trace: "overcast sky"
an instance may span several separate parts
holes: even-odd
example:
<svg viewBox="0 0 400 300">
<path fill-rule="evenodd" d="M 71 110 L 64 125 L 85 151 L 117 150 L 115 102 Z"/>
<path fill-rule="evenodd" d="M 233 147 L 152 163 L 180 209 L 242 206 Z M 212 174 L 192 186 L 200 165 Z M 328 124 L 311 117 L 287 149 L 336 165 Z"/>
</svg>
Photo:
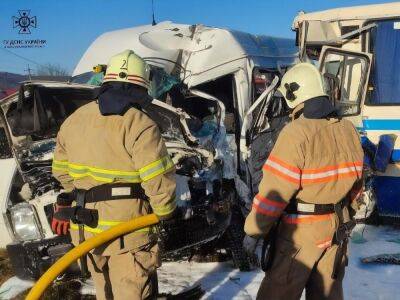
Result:
<svg viewBox="0 0 400 300">
<path fill-rule="evenodd" d="M 151 23 L 151 0 L 11 0 L 0 0 L 0 71 L 4 71 L 25 74 L 28 66 L 34 70 L 38 64 L 54 63 L 59 65 L 71 72 L 87 48 L 96 37 L 105 32 L 113 30 Z M 392 1 L 365 0 L 228 0 L 154 0 L 155 16 L 157 22 L 168 20 L 178 23 L 194 24 L 198 23 L 220 27 L 227 27 L 252 33 L 295 38 L 291 28 L 292 20 L 300 10 L 308 12 L 322 10 L 330 8 L 357 5 L 390 2 Z M 11 40 L 46 40 L 44 48 L 17 48 L 5 49 L 5 45 Z M 13 28 L 20 16 L 19 10 L 30 10 L 28 17 L 37 28 L 29 27 L 31 34 L 20 34 L 18 26 Z"/>
</svg>

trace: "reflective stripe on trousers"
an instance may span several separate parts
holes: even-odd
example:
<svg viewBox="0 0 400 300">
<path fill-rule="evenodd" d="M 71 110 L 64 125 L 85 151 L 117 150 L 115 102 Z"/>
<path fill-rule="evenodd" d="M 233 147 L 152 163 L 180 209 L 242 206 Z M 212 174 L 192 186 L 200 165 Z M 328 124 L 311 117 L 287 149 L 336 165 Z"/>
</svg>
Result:
<svg viewBox="0 0 400 300">
<path fill-rule="evenodd" d="M 290 225 L 297 224 L 295 225 L 302 224 L 312 224 L 323 221 L 329 221 L 334 214 L 332 213 L 328 213 L 330 214 L 314 215 L 290 214 L 285 214 L 282 219 L 284 224 L 292 224 Z M 328 236 L 323 239 L 319 240 L 315 242 L 316 247 L 320 248 L 321 249 L 326 249 L 332 246 L 332 240 L 333 236 Z"/>
<path fill-rule="evenodd" d="M 287 224 L 309 224 L 321 221 L 325 221 L 330 220 L 330 219 L 333 214 L 334 213 L 330 213 L 328 214 L 316 215 L 312 215 L 292 214 L 285 214 L 283 217 L 283 222 Z"/>
</svg>

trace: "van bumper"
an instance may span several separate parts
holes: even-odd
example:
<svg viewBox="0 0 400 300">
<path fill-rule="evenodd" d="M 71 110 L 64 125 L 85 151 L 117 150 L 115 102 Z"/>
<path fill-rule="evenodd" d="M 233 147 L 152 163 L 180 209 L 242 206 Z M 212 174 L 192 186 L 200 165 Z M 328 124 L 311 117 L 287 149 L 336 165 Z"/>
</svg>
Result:
<svg viewBox="0 0 400 300">
<path fill-rule="evenodd" d="M 7 245 L 7 250 L 14 273 L 16 276 L 22 279 L 31 279 L 36 280 L 59 258 L 69 251 L 73 246 L 70 242 L 69 236 L 58 236 L 52 238 L 33 241 L 17 242 Z M 68 268 L 66 272 L 79 272 L 79 266 L 75 263 Z"/>
</svg>

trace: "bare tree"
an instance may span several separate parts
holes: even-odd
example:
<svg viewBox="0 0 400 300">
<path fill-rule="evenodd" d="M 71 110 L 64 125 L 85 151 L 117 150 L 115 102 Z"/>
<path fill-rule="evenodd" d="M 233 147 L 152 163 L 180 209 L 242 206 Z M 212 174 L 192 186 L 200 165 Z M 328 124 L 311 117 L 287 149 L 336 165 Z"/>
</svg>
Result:
<svg viewBox="0 0 400 300">
<path fill-rule="evenodd" d="M 36 70 L 36 75 L 39 76 L 68 76 L 71 74 L 67 70 L 58 64 L 46 63 L 48 64 L 40 65 L 38 66 Z"/>
</svg>

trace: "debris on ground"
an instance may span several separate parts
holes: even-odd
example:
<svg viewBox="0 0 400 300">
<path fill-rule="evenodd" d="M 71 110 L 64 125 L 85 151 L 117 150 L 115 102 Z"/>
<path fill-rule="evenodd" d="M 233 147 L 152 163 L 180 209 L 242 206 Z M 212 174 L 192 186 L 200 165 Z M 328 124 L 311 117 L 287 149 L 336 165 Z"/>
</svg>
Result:
<svg viewBox="0 0 400 300">
<path fill-rule="evenodd" d="M 399 238 L 399 229 L 389 226 L 380 226 L 362 225 L 358 233 L 365 241 L 364 243 L 350 242 L 349 248 L 350 256 L 343 285 L 345 299 L 380 300 L 391 300 L 398 292 L 398 279 L 400 275 L 400 269 L 398 265 L 386 263 L 368 264 L 361 263 L 361 258 L 380 257 L 379 253 L 395 253 L 395 259 L 400 252 L 400 244 L 392 241 Z M 264 276 L 263 272 L 259 269 L 248 272 L 241 272 L 237 269 L 234 270 L 232 261 L 200 263 L 183 261 L 165 262 L 158 272 L 160 293 L 176 295 L 186 291 L 198 291 L 196 287 L 200 285 L 204 293 L 201 299 L 233 299 L 242 300 L 255 299 L 260 284 Z M 53 286 L 48 290 L 43 298 L 47 300 L 64 299 L 90 300 L 95 299 L 93 295 L 95 293 L 91 279 L 84 283 L 76 282 L 59 283 Z M 25 282 L 14 277 L 7 283 L 15 285 L 8 285 L 13 290 L 21 290 Z M 25 299 L 23 294 L 15 298 L 5 298 L 0 294 L 0 299 Z M 7 286 L 3 284 L 0 289 L 0 293 Z M 390 261 L 389 257 L 383 256 L 384 260 Z M 196 297 L 199 295 L 194 293 Z"/>
<path fill-rule="evenodd" d="M 400 253 L 396 253 L 394 254 L 381 254 L 367 257 L 361 258 L 361 261 L 364 263 L 370 263 L 385 264 L 389 264 L 400 265 Z"/>
<path fill-rule="evenodd" d="M 177 294 L 167 294 L 163 293 L 158 295 L 157 299 L 162 300 L 199 300 L 205 293 L 205 292 L 201 287 L 201 285 L 197 285 L 193 287 Z"/>
</svg>

